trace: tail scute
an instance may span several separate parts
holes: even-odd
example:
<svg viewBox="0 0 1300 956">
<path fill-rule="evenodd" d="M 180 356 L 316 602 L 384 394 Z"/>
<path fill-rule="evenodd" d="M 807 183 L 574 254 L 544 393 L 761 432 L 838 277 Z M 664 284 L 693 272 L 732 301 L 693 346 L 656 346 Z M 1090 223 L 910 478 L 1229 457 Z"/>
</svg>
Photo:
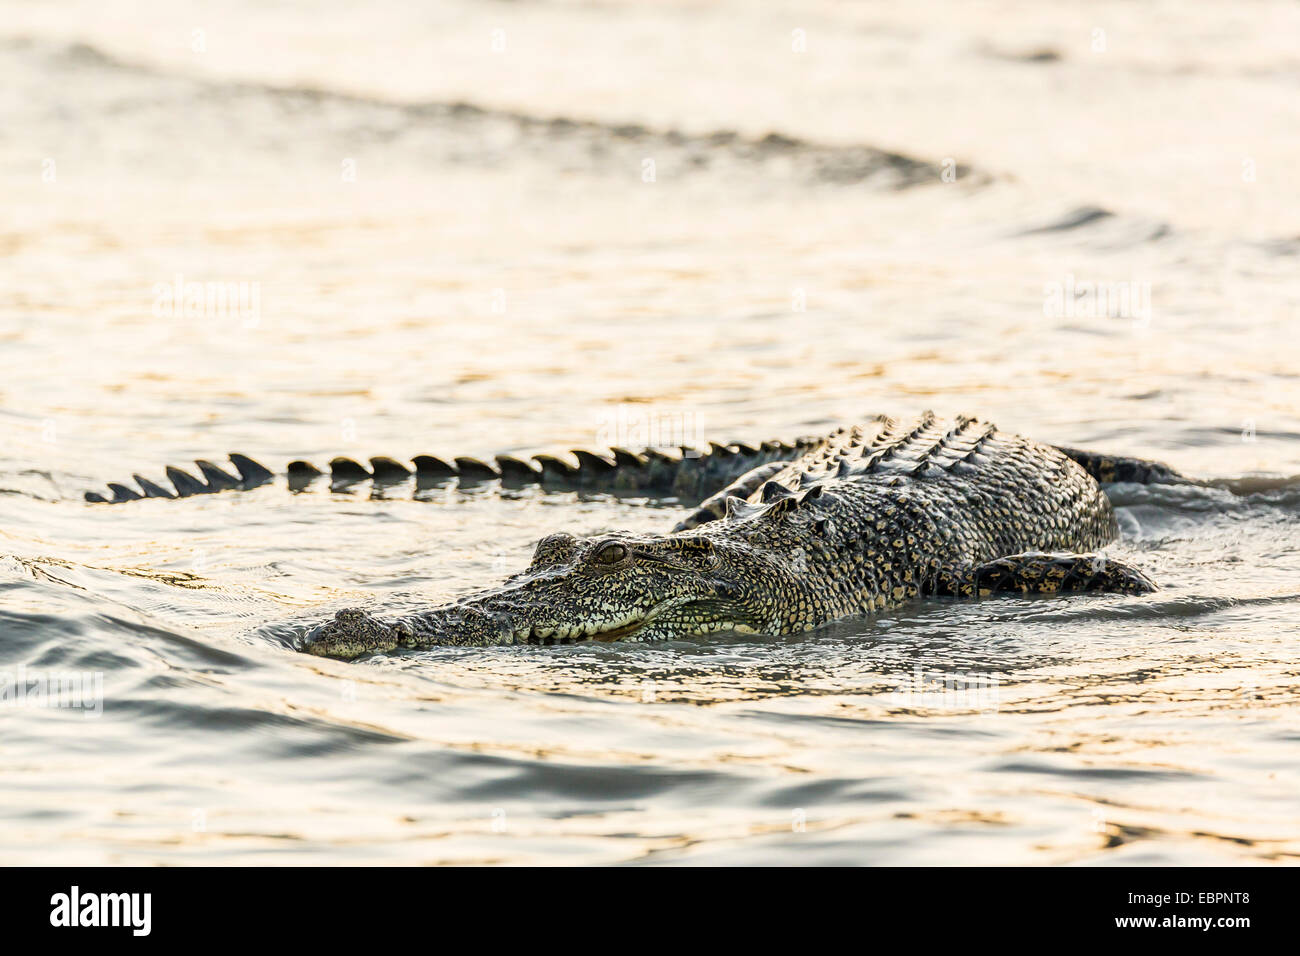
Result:
<svg viewBox="0 0 1300 956">
<path fill-rule="evenodd" d="M 804 447 L 805 439 L 794 444 L 773 440 L 758 446 L 740 443 L 712 444 L 704 451 L 685 449 L 681 455 L 649 447 L 639 452 L 617 447 L 600 453 L 579 449 L 572 451 L 572 458 L 540 454 L 524 459 L 502 454 L 490 461 L 461 456 L 450 461 L 427 455 L 414 456 L 410 466 L 388 457 L 370 457 L 368 466 L 349 457 L 335 457 L 324 470 L 303 459 L 290 462 L 285 471 L 291 491 L 301 491 L 328 472 L 330 485 L 341 487 L 365 481 L 387 484 L 405 481 L 414 474 L 418 487 L 454 480 L 465 483 L 499 480 L 511 485 L 538 484 L 547 488 L 638 492 L 701 500 L 757 466 L 791 457 Z M 243 454 L 233 453 L 229 457 L 237 476 L 208 460 L 194 462 L 203 479 L 173 465 L 165 468 L 174 492 L 137 474 L 132 477 L 142 491 L 118 483 L 110 484 L 111 498 L 99 492 L 86 492 L 86 502 L 115 503 L 149 497 L 181 498 L 230 490 L 247 490 L 269 482 L 276 476 L 271 470 Z"/>
<path fill-rule="evenodd" d="M 196 460 L 195 465 L 206 480 L 201 480 L 189 472 L 174 466 L 167 466 L 165 471 L 174 491 L 137 473 L 132 478 L 139 490 L 122 483 L 112 482 L 107 485 L 113 496 L 109 498 L 98 492 L 89 491 L 84 494 L 85 501 L 93 503 L 118 503 L 146 498 L 181 498 L 227 490 L 246 490 L 268 482 L 274 477 L 273 473 L 255 460 L 238 453 L 232 453 L 229 458 L 239 477 L 207 460 Z M 295 465 L 311 469 L 313 476 L 320 473 L 306 462 L 295 462 L 289 469 L 292 477 Z"/>
</svg>

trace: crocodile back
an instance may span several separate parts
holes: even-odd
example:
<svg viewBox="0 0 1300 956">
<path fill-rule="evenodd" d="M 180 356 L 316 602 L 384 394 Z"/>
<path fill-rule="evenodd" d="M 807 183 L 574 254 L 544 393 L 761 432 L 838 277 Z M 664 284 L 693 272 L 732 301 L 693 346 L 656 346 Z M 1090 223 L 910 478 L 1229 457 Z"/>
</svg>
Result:
<svg viewBox="0 0 1300 956">
<path fill-rule="evenodd" d="M 754 543 L 781 550 L 803 548 L 813 566 L 810 576 L 853 598 L 848 605 L 872 606 L 872 596 L 911 597 L 931 591 L 938 576 L 948 570 L 1030 551 L 1088 552 L 1107 545 L 1118 535 L 1113 510 L 1097 482 L 1056 448 L 1000 431 L 990 424 L 967 416 L 945 421 L 928 412 L 916 420 L 902 422 L 884 417 L 837 432 L 781 470 L 718 524 L 717 533 L 738 532 Z M 793 502 L 808 501 L 786 509 L 778 505 L 788 490 Z M 779 520 L 763 520 L 764 510 L 780 515 Z"/>
</svg>

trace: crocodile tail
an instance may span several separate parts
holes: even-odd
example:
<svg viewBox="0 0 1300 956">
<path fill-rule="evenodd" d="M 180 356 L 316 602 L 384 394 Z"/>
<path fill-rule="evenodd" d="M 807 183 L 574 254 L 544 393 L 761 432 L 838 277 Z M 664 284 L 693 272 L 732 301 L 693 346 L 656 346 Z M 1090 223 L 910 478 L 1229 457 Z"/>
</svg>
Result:
<svg viewBox="0 0 1300 956">
<path fill-rule="evenodd" d="M 86 501 L 98 503 L 117 503 L 144 498 L 177 498 L 229 490 L 244 490 L 253 488 L 271 481 L 275 475 L 264 466 L 243 454 L 233 453 L 228 456 L 237 474 L 233 474 L 207 460 L 196 460 L 195 465 L 202 478 L 174 466 L 166 466 L 165 473 L 172 488 L 152 481 L 137 473 L 131 479 L 139 486 L 139 491 L 123 483 L 109 482 L 108 487 L 112 497 L 106 497 L 99 492 L 87 491 L 84 496 Z"/>
<path fill-rule="evenodd" d="M 414 479 L 418 488 L 454 481 L 466 485 L 495 480 L 511 488 L 533 484 L 552 490 L 620 491 L 700 501 L 755 467 L 773 461 L 789 460 L 816 444 L 817 439 L 807 438 L 794 442 L 772 441 L 755 446 L 743 443 L 712 444 L 706 449 L 681 448 L 673 452 L 651 447 L 638 452 L 616 447 L 600 453 L 579 449 L 569 457 L 541 454 L 526 458 L 498 454 L 491 462 L 471 457 L 442 458 L 419 454 L 407 464 L 388 457 L 371 457 L 366 464 L 347 457 L 336 457 L 324 469 L 302 460 L 290 462 L 284 471 L 289 488 L 299 492 L 328 475 L 330 487 L 344 487 L 365 481 L 387 486 Z M 229 455 L 235 474 L 204 459 L 195 462 L 199 476 L 170 465 L 164 470 L 171 487 L 136 474 L 132 477 L 139 490 L 124 483 L 109 483 L 109 494 L 86 492 L 85 500 L 98 503 L 117 503 L 144 498 L 173 498 L 255 488 L 276 478 L 272 470 L 242 454 Z"/>
<path fill-rule="evenodd" d="M 1060 452 L 1078 464 L 1099 483 L 1106 484 L 1118 482 L 1127 482 L 1143 484 L 1194 484 L 1195 482 L 1163 463 L 1145 459 L 1121 457 L 1072 448 L 1056 446 Z"/>
</svg>

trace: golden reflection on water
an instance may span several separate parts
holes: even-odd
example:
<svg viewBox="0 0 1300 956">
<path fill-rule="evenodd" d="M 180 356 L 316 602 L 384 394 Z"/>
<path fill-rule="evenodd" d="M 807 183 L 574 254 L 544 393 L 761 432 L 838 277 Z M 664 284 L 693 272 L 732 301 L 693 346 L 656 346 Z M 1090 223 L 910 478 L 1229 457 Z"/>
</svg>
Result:
<svg viewBox="0 0 1300 956">
<path fill-rule="evenodd" d="M 986 7 L 799 5 L 809 49 L 789 52 L 791 7 L 489 6 L 326 5 L 333 33 L 303 32 L 301 9 L 237 3 L 224 24 L 252 23 L 259 45 L 222 42 L 223 19 L 202 11 L 213 41 L 201 57 L 187 46 L 197 7 L 107 3 L 10 10 L 0 64 L 15 136 L 0 144 L 0 246 L 10 267 L 1 293 L 0 618 L 6 666 L 103 672 L 104 719 L 33 707 L 6 713 L 0 859 L 49 863 L 500 862 L 1265 863 L 1297 860 L 1297 516 L 1300 458 L 1295 191 L 1287 178 L 1300 129 L 1293 78 L 1294 5 L 1212 2 L 1177 17 L 1124 3 L 1016 6 L 1016 44 Z M 283 488 L 101 509 L 82 504 L 85 488 L 238 449 L 279 470 L 296 458 L 522 453 L 598 445 L 633 412 L 718 440 L 788 438 L 881 411 L 910 412 L 972 412 L 1039 439 L 1167 460 L 1187 474 L 1232 479 L 1231 488 L 1118 490 L 1124 553 L 1163 583 L 1154 597 L 925 605 L 798 639 L 425 653 L 348 665 L 293 654 L 302 627 L 348 603 L 407 608 L 485 586 L 522 567 L 542 533 L 666 529 L 675 511 L 630 498 L 402 487 L 291 495 Z M 182 281 L 258 284 L 255 316 L 159 314 L 156 287 Z M 1149 293 L 1150 313 L 1092 316 L 1051 297 L 1077 283 L 1135 283 Z M 508 19 L 507 58 L 480 42 Z M 971 172 L 945 183 L 945 159 Z"/>
</svg>

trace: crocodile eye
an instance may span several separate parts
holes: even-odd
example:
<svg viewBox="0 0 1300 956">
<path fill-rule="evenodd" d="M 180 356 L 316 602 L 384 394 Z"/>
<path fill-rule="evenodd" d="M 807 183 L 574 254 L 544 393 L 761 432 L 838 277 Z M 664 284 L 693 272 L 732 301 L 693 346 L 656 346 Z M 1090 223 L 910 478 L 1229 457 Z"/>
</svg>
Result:
<svg viewBox="0 0 1300 956">
<path fill-rule="evenodd" d="M 594 553 L 592 557 L 593 562 L 605 566 L 614 566 L 626 562 L 630 557 L 630 551 L 623 545 L 616 542 L 610 542 L 599 547 Z"/>
</svg>

